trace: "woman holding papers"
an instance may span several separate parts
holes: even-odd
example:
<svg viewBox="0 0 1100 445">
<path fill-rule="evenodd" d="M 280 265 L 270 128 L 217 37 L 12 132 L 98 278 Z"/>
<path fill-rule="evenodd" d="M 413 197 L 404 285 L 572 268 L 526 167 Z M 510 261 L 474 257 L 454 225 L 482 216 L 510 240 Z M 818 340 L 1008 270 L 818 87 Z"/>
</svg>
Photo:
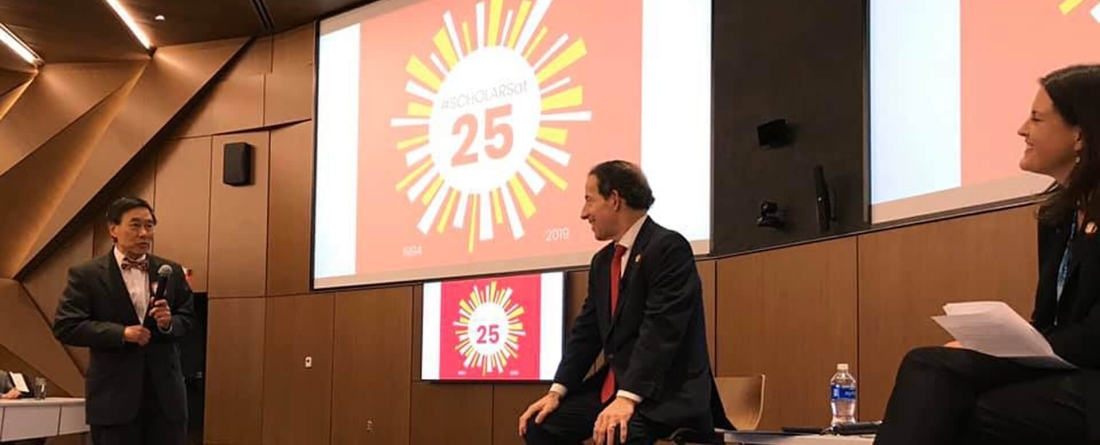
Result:
<svg viewBox="0 0 1100 445">
<path fill-rule="evenodd" d="M 1043 335 L 1057 355 L 1078 368 L 1066 370 L 1022 364 L 1019 360 L 991 356 L 961 347 L 955 341 L 944 347 L 919 348 L 909 352 L 902 362 L 875 444 L 1067 444 L 1100 442 L 1100 307 L 1100 191 L 1100 65 L 1062 67 L 1042 78 L 1027 119 L 1017 131 L 1027 145 L 1018 166 L 1023 170 L 1048 176 L 1055 180 L 1039 212 L 1038 248 L 1040 271 L 1031 323 Z"/>
</svg>

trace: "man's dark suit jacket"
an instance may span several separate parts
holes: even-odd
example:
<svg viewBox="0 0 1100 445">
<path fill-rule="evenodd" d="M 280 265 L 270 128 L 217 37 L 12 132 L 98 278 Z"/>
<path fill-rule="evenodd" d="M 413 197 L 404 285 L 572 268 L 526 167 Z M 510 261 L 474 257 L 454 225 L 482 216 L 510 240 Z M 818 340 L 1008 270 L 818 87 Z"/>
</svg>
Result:
<svg viewBox="0 0 1100 445">
<path fill-rule="evenodd" d="M 604 351 L 605 363 L 614 369 L 618 388 L 641 396 L 643 400 L 636 408 L 636 413 L 669 426 L 709 431 L 716 426 L 730 428 L 717 395 L 708 355 L 701 284 L 690 244 L 682 235 L 661 226 L 648 217 L 640 229 L 628 255 L 621 260 L 627 264 L 620 280 L 618 307 L 613 320 L 610 305 L 610 276 L 615 244 L 611 243 L 593 256 L 589 277 L 588 295 L 574 324 L 554 380 L 570 390 L 577 390 L 600 352 Z M 594 376 L 604 376 L 603 369 Z"/>
<path fill-rule="evenodd" d="M 187 412 L 184 380 L 181 372 L 180 355 L 176 342 L 188 333 L 194 320 L 192 294 L 179 265 L 148 254 L 150 282 L 155 282 L 160 265 L 169 264 L 173 270 L 165 295 L 172 313 L 172 325 L 169 333 L 163 333 L 153 325 L 151 341 L 145 346 L 124 342 L 123 332 L 125 327 L 140 324 L 113 251 L 109 254 L 70 268 L 67 286 L 57 309 L 53 329 L 55 337 L 65 344 L 90 348 L 90 363 L 86 375 L 86 420 L 92 425 L 113 425 L 127 423 L 135 419 L 143 399 L 143 389 L 154 390 L 167 418 L 180 422 L 185 421 Z"/>
<path fill-rule="evenodd" d="M 1048 340 L 1056 354 L 1084 370 L 1079 377 L 1086 398 L 1086 413 L 1090 439 L 1100 440 L 1100 306 L 1100 226 L 1094 225 L 1090 228 L 1088 224 L 1070 240 L 1069 236 L 1073 215 L 1067 214 L 1060 224 L 1040 224 L 1038 240 L 1039 266 L 1039 278 L 1032 317 L 1032 323 Z M 1060 302 L 1057 296 L 1057 278 L 1064 249 L 1069 242 L 1070 259 L 1067 276 Z"/>
</svg>

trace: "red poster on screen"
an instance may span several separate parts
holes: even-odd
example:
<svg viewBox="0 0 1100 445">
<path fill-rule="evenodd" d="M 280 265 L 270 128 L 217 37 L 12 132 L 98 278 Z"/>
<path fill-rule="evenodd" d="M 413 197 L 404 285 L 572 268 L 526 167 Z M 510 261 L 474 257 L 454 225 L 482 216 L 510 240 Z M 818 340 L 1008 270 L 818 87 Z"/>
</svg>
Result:
<svg viewBox="0 0 1100 445">
<path fill-rule="evenodd" d="M 439 378 L 465 380 L 492 379 L 515 380 L 539 380 L 541 283 L 541 275 L 522 276 L 445 282 L 441 286 L 440 361 Z"/>
<path fill-rule="evenodd" d="M 961 0 L 961 41 L 962 185 L 972 185 L 1019 173 L 1018 162 L 1025 146 L 1015 131 L 1028 116 L 1033 98 L 1039 87 L 1038 79 L 1050 71 L 1070 64 L 1095 62 L 1096 56 L 1088 42 L 1100 40 L 1100 24 L 1090 13 L 1096 2 L 1062 1 L 1058 0 L 1039 1 Z"/>
<path fill-rule="evenodd" d="M 362 22 L 358 181 L 358 194 L 371 200 L 358 208 L 357 270 L 373 273 L 454 265 L 458 262 L 494 263 L 516 258 L 518 252 L 531 252 L 530 256 L 564 254 L 590 247 L 589 237 L 553 238 L 559 232 L 587 233 L 588 227 L 578 216 L 588 168 L 607 159 L 640 160 L 642 21 L 642 2 L 571 0 L 426 0 L 370 18 Z"/>
</svg>

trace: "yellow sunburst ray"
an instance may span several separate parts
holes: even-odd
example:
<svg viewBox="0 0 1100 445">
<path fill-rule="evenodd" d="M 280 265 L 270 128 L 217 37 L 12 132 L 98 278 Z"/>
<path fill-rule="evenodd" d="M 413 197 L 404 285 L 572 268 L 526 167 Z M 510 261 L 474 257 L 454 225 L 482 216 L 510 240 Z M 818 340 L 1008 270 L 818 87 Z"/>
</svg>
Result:
<svg viewBox="0 0 1100 445">
<path fill-rule="evenodd" d="M 489 286 L 489 291 L 490 295 L 493 295 L 493 301 L 494 303 L 498 303 L 498 298 L 499 296 L 497 292 L 497 283 L 496 281 L 492 281 Z"/>
<path fill-rule="evenodd" d="M 529 45 L 525 52 L 522 56 L 530 62 L 531 55 L 548 32 L 548 27 L 543 26 L 538 33 L 534 39 Z"/>
<path fill-rule="evenodd" d="M 536 74 L 536 79 L 540 84 L 557 73 L 568 67 L 581 58 L 586 54 L 586 47 L 583 39 L 579 39 L 571 44 L 567 49 L 556 57 Z"/>
<path fill-rule="evenodd" d="M 472 311 L 467 301 L 462 299 L 459 303 L 460 308 L 466 313 L 472 313 Z"/>
<path fill-rule="evenodd" d="M 541 111 L 547 111 L 568 108 L 578 106 L 583 104 L 583 86 L 576 86 L 563 91 L 541 99 Z"/>
<path fill-rule="evenodd" d="M 567 186 L 567 182 L 541 162 L 532 156 L 529 156 L 526 161 L 548 180 L 561 190 L 566 190 Z"/>
<path fill-rule="evenodd" d="M 461 26 L 462 26 L 463 37 L 464 41 L 465 52 L 468 54 L 472 52 L 472 48 L 469 29 L 468 23 L 464 21 Z"/>
<path fill-rule="evenodd" d="M 500 25 L 503 0 L 490 0 L 489 20 L 487 32 L 487 38 L 484 45 L 488 47 L 497 46 L 499 29 Z"/>
<path fill-rule="evenodd" d="M 1065 0 L 1059 5 L 1059 9 L 1062 14 L 1065 15 L 1071 12 L 1081 4 L 1084 0 Z"/>
<path fill-rule="evenodd" d="M 397 192 L 402 190 L 417 178 L 424 174 L 430 167 L 434 163 L 430 157 L 425 159 L 420 166 L 416 168 L 402 179 L 396 186 Z"/>
<path fill-rule="evenodd" d="M 521 306 L 517 306 L 517 308 L 511 312 L 506 315 L 510 319 L 518 317 L 524 314 L 525 312 L 524 308 Z"/>
<path fill-rule="evenodd" d="M 432 109 L 431 105 L 425 104 L 419 102 L 409 101 L 407 109 L 407 115 L 413 117 L 430 117 L 432 113 Z"/>
<path fill-rule="evenodd" d="M 495 224 L 503 224 L 503 214 L 500 202 L 500 194 L 498 189 L 493 189 L 491 193 L 492 198 L 492 202 Z"/>
<path fill-rule="evenodd" d="M 415 56 L 411 56 L 406 67 L 406 72 L 430 88 L 433 93 L 438 91 L 443 81 L 425 65 L 420 59 Z"/>
<path fill-rule="evenodd" d="M 449 219 L 454 206 L 455 201 L 458 194 L 457 190 L 452 189 L 450 193 L 446 204 L 444 210 L 443 217 L 439 221 L 437 225 L 437 233 L 443 233 L 446 225 Z"/>
<path fill-rule="evenodd" d="M 550 127 L 542 127 L 540 126 L 537 131 L 536 138 L 543 141 L 559 145 L 563 147 L 566 143 L 568 132 L 566 129 Z"/>
<path fill-rule="evenodd" d="M 472 202 L 472 210 L 470 214 L 471 221 L 469 228 L 468 244 L 467 248 L 469 253 L 472 253 L 474 244 L 476 230 L 477 216 L 478 204 L 479 200 L 477 195 L 473 195 L 471 200 Z"/>
<path fill-rule="evenodd" d="M 517 176 L 512 176 L 512 178 L 508 181 L 511 189 L 517 201 L 519 202 L 521 210 L 525 218 L 530 218 L 535 213 L 536 209 L 532 200 L 523 186 L 519 181 Z"/>
<path fill-rule="evenodd" d="M 514 25 L 507 42 L 507 47 L 511 48 L 515 48 L 516 42 L 525 23 L 531 7 L 532 1 L 526 0 L 521 3 Z"/>
<path fill-rule="evenodd" d="M 431 184 L 428 189 L 422 197 L 421 201 L 425 205 L 429 205 L 443 184 L 444 180 L 442 176 L 435 179 Z"/>
<path fill-rule="evenodd" d="M 427 134 L 422 135 L 400 141 L 397 144 L 397 150 L 402 151 L 411 148 L 417 147 L 424 144 L 428 142 L 429 138 Z"/>
<path fill-rule="evenodd" d="M 447 65 L 447 69 L 452 69 L 457 62 L 457 56 L 446 28 L 440 28 L 433 38 L 436 47 L 442 55 Z"/>
<path fill-rule="evenodd" d="M 482 305 L 481 299 L 481 295 L 478 289 L 474 288 L 470 296 L 472 302 L 472 306 L 476 309 L 478 307 Z"/>
</svg>

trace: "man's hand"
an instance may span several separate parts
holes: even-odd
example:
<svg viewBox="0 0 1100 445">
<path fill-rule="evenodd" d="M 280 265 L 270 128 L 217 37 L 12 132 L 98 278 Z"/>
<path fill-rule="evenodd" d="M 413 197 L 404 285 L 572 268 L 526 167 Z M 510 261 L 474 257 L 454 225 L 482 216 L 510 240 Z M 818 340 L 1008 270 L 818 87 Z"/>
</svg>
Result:
<svg viewBox="0 0 1100 445">
<path fill-rule="evenodd" d="M 7 393 L 0 395 L 0 399 L 12 400 L 17 399 L 19 398 L 20 394 L 19 390 L 15 388 L 11 389 Z"/>
<path fill-rule="evenodd" d="M 129 343 L 135 343 L 141 346 L 145 346 L 149 341 L 151 337 L 150 331 L 142 326 L 138 325 L 126 327 L 124 331 L 124 340 Z"/>
<path fill-rule="evenodd" d="M 596 445 L 611 445 L 615 444 L 615 427 L 619 427 L 619 437 L 620 443 L 625 443 L 627 438 L 628 430 L 628 424 L 634 412 L 635 402 L 629 399 L 622 397 L 617 397 L 610 405 L 601 412 L 596 421 L 593 436 L 593 440 Z"/>
<path fill-rule="evenodd" d="M 520 436 L 524 436 L 527 431 L 527 422 L 533 416 L 535 416 L 535 423 L 540 424 L 544 421 L 546 417 L 558 408 L 561 397 L 559 393 L 551 391 L 529 406 L 519 419 L 518 429 Z"/>
<path fill-rule="evenodd" d="M 171 326 L 172 317 L 170 309 L 165 299 L 159 299 L 155 301 L 154 305 L 150 310 L 148 315 L 154 317 L 158 326 L 162 330 L 168 330 Z"/>
</svg>

